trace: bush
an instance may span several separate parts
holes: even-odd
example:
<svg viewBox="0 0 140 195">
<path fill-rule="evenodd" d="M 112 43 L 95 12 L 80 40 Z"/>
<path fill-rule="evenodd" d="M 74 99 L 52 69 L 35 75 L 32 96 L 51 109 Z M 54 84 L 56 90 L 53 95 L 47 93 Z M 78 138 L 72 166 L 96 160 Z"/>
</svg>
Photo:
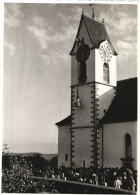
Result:
<svg viewBox="0 0 140 195">
<path fill-rule="evenodd" d="M 46 192 L 57 193 L 57 191 L 53 185 L 49 183 L 46 179 L 36 179 L 32 176 L 42 176 L 44 175 L 46 170 L 49 166 L 49 161 L 45 159 L 39 154 L 37 154 L 32 157 L 26 157 L 22 155 L 19 156 L 13 155 L 4 154 L 2 158 L 2 164 L 3 162 L 2 169 L 2 193 L 40 193 L 38 192 L 44 193 Z"/>
<path fill-rule="evenodd" d="M 33 175 L 36 176 L 44 176 L 46 173 L 47 168 L 48 170 L 49 165 L 49 161 L 44 158 L 39 154 L 35 154 L 35 155 L 32 156 L 34 157 L 28 157 L 30 162 L 31 162 L 32 166 Z"/>
<path fill-rule="evenodd" d="M 50 164 L 51 168 L 57 170 L 58 164 L 58 156 L 56 156 L 52 158 L 50 162 Z"/>
</svg>

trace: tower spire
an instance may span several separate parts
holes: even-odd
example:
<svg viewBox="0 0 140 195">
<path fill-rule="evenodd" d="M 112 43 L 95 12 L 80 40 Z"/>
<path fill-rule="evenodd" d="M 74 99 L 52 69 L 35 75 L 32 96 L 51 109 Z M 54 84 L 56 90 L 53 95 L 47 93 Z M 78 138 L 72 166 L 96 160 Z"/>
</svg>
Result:
<svg viewBox="0 0 140 195">
<path fill-rule="evenodd" d="M 92 19 L 94 20 L 95 15 L 94 8 L 94 4 L 90 4 L 88 5 L 92 6 Z"/>
</svg>

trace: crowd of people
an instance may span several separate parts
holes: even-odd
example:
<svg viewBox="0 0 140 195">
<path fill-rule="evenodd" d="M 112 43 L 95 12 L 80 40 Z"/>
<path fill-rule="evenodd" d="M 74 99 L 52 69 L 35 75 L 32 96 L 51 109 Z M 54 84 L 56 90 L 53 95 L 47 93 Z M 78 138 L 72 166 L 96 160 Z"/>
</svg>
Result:
<svg viewBox="0 0 140 195">
<path fill-rule="evenodd" d="M 31 157 L 33 158 L 27 157 L 29 158 L 23 156 L 3 155 L 2 168 L 2 191 L 5 192 L 36 192 L 52 192 L 57 193 L 60 189 L 55 188 L 55 185 L 49 185 L 48 179 L 46 184 L 46 178 L 50 178 L 66 180 L 87 183 L 104 186 L 114 187 L 119 189 L 123 189 L 137 191 L 137 171 L 127 168 L 110 168 L 95 167 L 85 168 L 86 167 L 78 168 L 70 168 L 62 167 L 57 170 L 57 159 L 53 159 L 49 162 L 46 160 L 42 159 L 42 157 L 38 155 Z M 33 177 L 42 177 L 42 180 L 35 181 L 34 182 Z"/>
<path fill-rule="evenodd" d="M 102 167 L 98 168 L 90 167 L 92 168 L 79 168 L 75 169 L 62 167 L 61 168 L 57 170 L 51 169 L 48 176 L 55 179 L 61 179 L 65 180 L 76 181 L 80 182 L 89 183 L 97 185 L 107 186 L 114 187 L 119 189 L 123 189 L 136 191 L 137 189 L 137 171 L 127 168 L 103 168 Z"/>
</svg>

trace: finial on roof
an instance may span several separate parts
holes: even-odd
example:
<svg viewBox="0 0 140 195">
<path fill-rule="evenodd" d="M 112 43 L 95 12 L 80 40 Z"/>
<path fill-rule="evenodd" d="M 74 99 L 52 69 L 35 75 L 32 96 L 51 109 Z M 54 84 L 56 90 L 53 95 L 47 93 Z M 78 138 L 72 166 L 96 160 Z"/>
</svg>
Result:
<svg viewBox="0 0 140 195">
<path fill-rule="evenodd" d="M 84 8 L 82 8 L 82 16 L 84 13 Z"/>
<path fill-rule="evenodd" d="M 104 19 L 103 17 L 102 22 L 104 25 Z"/>
<path fill-rule="evenodd" d="M 88 5 L 92 6 L 92 18 L 93 20 L 95 16 L 94 9 L 94 4 L 90 4 Z"/>
</svg>

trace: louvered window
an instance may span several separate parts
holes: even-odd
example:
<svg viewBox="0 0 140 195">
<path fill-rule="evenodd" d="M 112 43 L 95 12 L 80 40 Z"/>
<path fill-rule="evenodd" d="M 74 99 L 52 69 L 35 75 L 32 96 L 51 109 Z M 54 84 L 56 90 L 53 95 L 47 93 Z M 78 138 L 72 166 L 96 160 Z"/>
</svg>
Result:
<svg viewBox="0 0 140 195">
<path fill-rule="evenodd" d="M 109 82 L 109 67 L 108 63 L 104 63 L 103 68 L 103 78 L 104 82 L 108 84 Z"/>
</svg>

